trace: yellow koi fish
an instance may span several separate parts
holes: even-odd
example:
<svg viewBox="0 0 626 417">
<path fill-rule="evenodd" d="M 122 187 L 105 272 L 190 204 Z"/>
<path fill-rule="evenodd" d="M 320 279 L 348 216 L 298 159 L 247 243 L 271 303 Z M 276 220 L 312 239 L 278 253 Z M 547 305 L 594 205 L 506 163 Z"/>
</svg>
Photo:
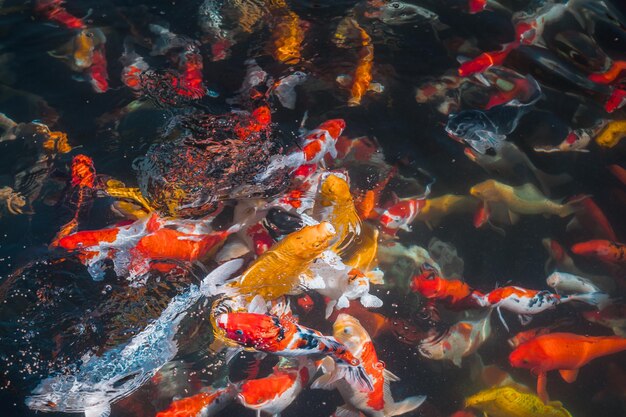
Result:
<svg viewBox="0 0 626 417">
<path fill-rule="evenodd" d="M 337 234 L 332 224 L 328 222 L 322 222 L 316 225 L 307 226 L 288 235 L 253 262 L 240 278 L 230 285 L 236 289 L 240 295 L 260 295 L 267 300 L 273 300 L 279 297 L 290 293 L 298 287 L 300 281 L 299 276 L 308 272 L 309 265 L 323 252 L 328 249 L 331 241 Z"/>
<path fill-rule="evenodd" d="M 609 122 L 595 139 L 596 143 L 600 146 L 606 148 L 611 148 L 616 146 L 626 135 L 626 120 L 614 120 Z"/>
<path fill-rule="evenodd" d="M 472 197 L 451 194 L 447 194 L 442 196 L 430 199 L 426 199 L 424 205 L 417 214 L 415 220 L 423 221 L 431 228 L 437 226 L 442 219 L 448 215 L 456 213 L 474 213 L 480 201 Z"/>
<path fill-rule="evenodd" d="M 352 196 L 348 182 L 340 176 L 335 174 L 329 174 L 322 182 L 319 193 L 318 200 L 314 209 L 316 213 L 320 214 L 323 219 L 331 223 L 337 232 L 337 241 L 332 248 L 341 255 L 361 233 L 361 221 L 358 215 Z"/>
<path fill-rule="evenodd" d="M 515 187 L 492 180 L 488 180 L 473 186 L 470 190 L 470 194 L 488 204 L 504 204 L 513 217 L 520 214 L 531 215 L 541 214 L 550 215 L 557 215 L 562 218 L 572 214 L 577 210 L 573 204 L 579 200 L 571 201 L 566 204 L 561 204 L 546 197 L 533 185 L 528 183 L 518 187 Z"/>
<path fill-rule="evenodd" d="M 571 414 L 564 408 L 560 402 L 551 402 L 545 405 L 536 394 L 521 392 L 512 387 L 497 387 L 482 391 L 466 399 L 465 406 L 480 410 L 486 415 L 490 417 L 571 417 Z"/>
</svg>

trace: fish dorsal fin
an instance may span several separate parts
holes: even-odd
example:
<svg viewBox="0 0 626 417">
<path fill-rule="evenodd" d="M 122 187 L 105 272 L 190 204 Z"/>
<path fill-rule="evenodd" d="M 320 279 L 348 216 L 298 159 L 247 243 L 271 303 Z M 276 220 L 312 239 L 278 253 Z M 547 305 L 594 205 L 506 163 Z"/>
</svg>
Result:
<svg viewBox="0 0 626 417">
<path fill-rule="evenodd" d="M 559 370 L 559 372 L 564 381 L 569 382 L 567 383 L 572 383 L 576 380 L 578 375 L 579 369 L 576 369 L 572 370 Z"/>
<path fill-rule="evenodd" d="M 546 198 L 544 194 L 532 183 L 527 183 L 518 187 L 514 187 L 514 192 L 515 196 L 523 200 L 532 201 L 545 200 Z"/>
<path fill-rule="evenodd" d="M 400 381 L 400 378 L 387 369 L 384 369 L 383 374 L 385 381 L 392 382 L 396 382 Z"/>
<path fill-rule="evenodd" d="M 102 404 L 85 409 L 85 417 L 109 417 L 111 413 L 111 409 L 110 404 L 106 403 L 105 403 L 103 404 Z"/>
</svg>

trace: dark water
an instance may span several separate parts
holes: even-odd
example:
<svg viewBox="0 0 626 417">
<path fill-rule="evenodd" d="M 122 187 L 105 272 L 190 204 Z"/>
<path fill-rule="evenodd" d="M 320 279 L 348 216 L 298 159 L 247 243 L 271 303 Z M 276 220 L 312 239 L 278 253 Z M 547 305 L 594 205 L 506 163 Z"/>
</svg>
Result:
<svg viewBox="0 0 626 417">
<path fill-rule="evenodd" d="M 33 3 L 5 1 L 1 10 L 0 111 L 17 122 L 43 121 L 54 131 L 66 132 L 73 151 L 57 155 L 40 179 L 43 187 L 24 214 L 0 217 L 0 372 L 2 416 L 34 416 L 23 401 L 40 380 L 90 351 L 98 354 L 126 342 L 160 314 L 170 299 L 203 276 L 213 263 L 184 265 L 183 272 L 151 275 L 145 284 L 137 287 L 109 271 L 104 281 L 93 281 L 80 261 L 48 247 L 61 226 L 72 218 L 76 203 L 69 184 L 71 158 L 80 153 L 92 157 L 98 174 L 135 186 L 139 183 L 132 162 L 146 153 L 151 145 L 168 139 L 163 130 L 170 118 L 191 110 L 219 114 L 232 110 L 227 100 L 235 96 L 245 76 L 245 59 L 253 58 L 274 79 L 300 69 L 310 76 L 299 88 L 295 110 L 285 109 L 275 100 L 271 104 L 278 140 L 290 146 L 306 111 L 308 129 L 330 118 L 344 118 L 347 126 L 343 134 L 351 138 L 365 136 L 378 139 L 389 165 L 396 165 L 404 176 L 427 181 L 419 168 L 436 177 L 432 198 L 450 193 L 467 196 L 470 186 L 490 178 L 520 186 L 526 171 L 515 179 L 490 175 L 464 155 L 462 145 L 450 139 L 443 129 L 447 119 L 432 103 L 416 104 L 415 88 L 457 68 L 456 53 L 445 47 L 446 40 L 465 39 L 482 51 L 496 50 L 514 37 L 510 16 L 502 9 L 469 15 L 464 0 L 412 2 L 439 14 L 436 21 L 417 18 L 405 24 L 390 24 L 364 14 L 365 1 L 288 1 L 289 8 L 308 24 L 300 62 L 291 66 L 276 61 L 267 50 L 272 31 L 261 19 L 251 33 L 237 33 L 228 59 L 213 62 L 209 41 L 201 45 L 204 85 L 218 95 L 178 109 L 152 103 L 126 115 L 118 112 L 138 97 L 120 81 L 124 37 L 145 37 L 146 22 L 167 23 L 171 32 L 201 40 L 196 16 L 201 1 L 68 1 L 65 8 L 105 34 L 110 90 L 100 95 L 61 59 L 50 56 L 76 34 L 33 13 Z M 549 72 L 537 62 L 542 52 L 521 46 L 506 59 L 506 66 L 524 75 L 532 74 L 540 84 L 543 95 L 508 136 L 538 168 L 549 174 L 567 173 L 573 180 L 551 190 L 553 200 L 590 194 L 612 226 L 618 240 L 626 240 L 626 189 L 605 167 L 624 164 L 626 153 L 624 142 L 609 150 L 590 143 L 588 153 L 536 153 L 533 146 L 559 144 L 570 129 L 591 127 L 598 120 L 626 118 L 623 108 L 608 115 L 602 106 L 606 96 L 582 87 L 558 68 Z M 485 291 L 505 283 L 544 290 L 547 254 L 541 242 L 545 237 L 554 239 L 567 246 L 596 237 L 588 230 L 573 232 L 566 230 L 570 218 L 523 216 L 502 235 L 488 228 L 475 229 L 470 213 L 450 215 L 434 228 L 415 221 L 411 232 L 399 232 L 399 242 L 427 247 L 433 237 L 452 244 L 464 262 L 462 274 L 466 281 Z M 179 353 L 158 375 L 128 397 L 112 405 L 112 416 L 152 416 L 167 406 L 173 397 L 184 397 L 224 377 L 223 358 L 208 351 L 213 336 L 208 320 L 209 300 L 195 306 L 178 331 Z M 448 362 L 430 361 L 420 355 L 416 346 L 400 343 L 393 336 L 385 335 L 374 341 L 380 358 L 402 381 L 392 385 L 394 396 L 428 395 L 427 403 L 409 415 L 446 416 L 462 408 L 464 398 L 485 387 L 472 381 L 470 357 L 460 369 Z M 583 368 L 576 383 L 566 384 L 552 371 L 548 387 L 552 398 L 561 401 L 574 417 L 626 415 L 626 356 L 624 352 L 596 360 Z M 335 82 L 337 75 L 352 72 L 359 54 L 353 49 L 337 48 L 330 39 L 344 16 L 354 16 L 371 37 L 375 50 L 373 79 L 386 87 L 382 94 L 367 93 L 358 107 L 347 106 L 349 93 Z M 372 290 L 385 302 L 380 312 L 427 330 L 428 324 L 420 317 L 418 297 L 405 291 L 410 272 L 387 271 L 389 286 Z M 0 186 L 13 184 L 15 175 L 36 163 L 41 149 L 18 141 L 0 142 Z M 509 367 L 507 333 L 496 317 L 492 317 L 493 334 L 478 352 L 486 364 L 496 364 L 532 388 L 536 379 L 529 371 Z M 282 416 L 329 416 L 342 401 L 337 391 L 305 390 Z M 592 34 L 598 48 L 615 60 L 626 60 L 626 35 L 623 23 L 586 15 L 596 23 Z M 564 305 L 535 317 L 531 325 L 546 325 L 564 317 L 573 319 L 564 331 L 590 335 L 610 335 L 611 330 L 585 322 L 576 306 Z M 112 199 L 98 198 L 80 216 L 80 230 L 101 228 L 121 220 L 110 210 Z M 567 15 L 547 28 L 543 37 L 554 40 L 560 33 L 584 32 L 575 19 Z M 322 298 L 313 294 L 319 307 L 300 321 L 329 335 L 333 324 L 323 319 Z M 575 263 L 589 275 L 625 274 L 601 263 L 578 256 Z M 136 48 L 154 68 L 167 68 L 172 63 Z M 233 404 L 219 415 L 250 415 L 254 412 Z M 512 10 L 533 9 L 528 1 L 501 2 Z M 504 313 L 513 333 L 523 329 L 513 314 Z M 573 65 L 574 73 L 584 78 L 590 72 Z M 621 379 L 608 372 L 617 366 Z M 615 0 L 616 11 L 624 6 Z"/>
</svg>

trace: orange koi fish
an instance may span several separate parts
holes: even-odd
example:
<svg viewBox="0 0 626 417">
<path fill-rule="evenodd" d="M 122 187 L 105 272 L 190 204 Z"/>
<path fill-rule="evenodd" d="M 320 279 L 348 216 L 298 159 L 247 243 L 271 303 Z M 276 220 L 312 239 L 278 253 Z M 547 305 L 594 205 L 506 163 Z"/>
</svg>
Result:
<svg viewBox="0 0 626 417">
<path fill-rule="evenodd" d="M 357 319 L 346 314 L 340 314 L 333 326 L 333 334 L 335 338 L 345 345 L 352 354 L 359 360 L 372 383 L 373 389 L 369 390 L 356 386 L 343 379 L 337 374 L 335 364 L 326 358 L 322 362 L 322 368 L 325 373 L 312 384 L 312 388 L 337 389 L 347 404 L 338 408 L 335 414 L 340 416 L 342 410 L 357 410 L 371 417 L 379 417 L 400 415 L 416 409 L 426 400 L 425 396 L 410 397 L 397 403 L 390 394 L 389 383 L 400 379 L 386 369 L 383 363 L 378 359 L 377 354 L 370 336 Z"/>
<path fill-rule="evenodd" d="M 337 153 L 335 145 L 346 125 L 344 119 L 332 119 L 322 123 L 314 130 L 308 133 L 305 137 L 301 148 L 287 155 L 282 155 L 272 160 L 264 172 L 257 176 L 257 180 L 262 181 L 268 178 L 275 172 L 285 168 L 297 169 L 303 165 L 317 164 L 322 161 L 327 153 L 333 158 L 337 158 Z"/>
<path fill-rule="evenodd" d="M 275 367 L 272 374 L 263 378 L 247 380 L 241 385 L 238 397 L 239 401 L 244 407 L 255 410 L 259 414 L 261 411 L 278 417 L 296 398 L 309 381 L 310 376 L 314 371 L 313 362 L 305 358 L 299 366 L 291 361 L 284 360 Z"/>
<path fill-rule="evenodd" d="M 341 370 L 341 377 L 367 390 L 373 390 L 372 382 L 364 370 L 359 359 L 354 356 L 345 346 L 333 337 L 324 335 L 318 331 L 297 324 L 292 319 L 253 313 L 230 313 L 218 315 L 216 324 L 224 332 L 226 337 L 242 346 L 260 351 L 287 357 L 292 357 L 316 355 L 330 355 Z"/>
<path fill-rule="evenodd" d="M 567 225 L 566 230 L 570 231 L 574 229 L 578 229 L 589 234 L 587 236 L 599 238 L 613 241 L 618 240 L 610 223 L 605 215 L 592 198 L 585 198 L 581 195 L 572 197 L 572 200 L 579 201 L 580 210 L 576 211 L 573 218 Z"/>
<path fill-rule="evenodd" d="M 374 58 L 374 46 L 368 33 L 353 19 L 349 19 L 350 24 L 358 31 L 360 40 L 360 46 L 358 62 L 355 70 L 353 76 L 338 76 L 337 81 L 343 85 L 350 86 L 350 97 L 348 101 L 348 106 L 356 106 L 360 105 L 363 96 L 368 91 L 382 92 L 383 88 L 379 83 L 372 83 L 372 70 Z"/>
<path fill-rule="evenodd" d="M 519 346 L 509 356 L 509 362 L 513 367 L 530 369 L 533 374 L 538 375 L 537 386 L 537 393 L 546 404 L 549 399 L 546 388 L 547 380 L 547 371 L 558 370 L 565 381 L 570 383 L 576 380 L 579 368 L 596 358 L 609 355 L 626 350 L 626 338 L 616 337 L 600 337 L 584 336 L 568 333 L 552 333 L 545 335 L 539 336 Z"/>
<path fill-rule="evenodd" d="M 613 62 L 611 66 L 605 71 L 601 73 L 593 73 L 588 76 L 589 80 L 601 84 L 611 84 L 621 75 L 622 71 L 626 70 L 626 61 L 618 61 Z"/>
<path fill-rule="evenodd" d="M 626 102 L 626 90 L 618 88 L 614 88 L 606 102 L 604 106 L 606 111 L 609 113 L 613 113 L 614 111 L 619 109 L 623 107 Z"/>
<path fill-rule="evenodd" d="M 278 61 L 285 64 L 292 65 L 297 64 L 301 59 L 301 51 L 306 29 L 308 25 L 300 19 L 298 15 L 289 9 L 284 0 L 270 1 L 270 9 L 276 11 L 275 17 L 271 27 L 272 35 L 271 39 L 272 47 L 272 56 Z"/>
<path fill-rule="evenodd" d="M 36 0 L 34 8 L 35 12 L 41 14 L 44 18 L 57 23 L 69 29 L 83 29 L 86 27 L 82 19 L 76 17 L 70 14 L 62 5 L 66 2 L 63 0 Z"/>
<path fill-rule="evenodd" d="M 411 230 L 410 226 L 426 203 L 425 197 L 418 197 L 414 198 L 397 199 L 395 203 L 381 213 L 379 217 L 379 221 L 381 225 L 381 231 L 389 235 L 394 236 L 400 230 L 410 231 Z"/>
<path fill-rule="evenodd" d="M 201 416 L 206 417 L 210 417 L 215 415 L 235 399 L 237 395 L 237 389 L 235 385 L 231 384 L 223 388 L 211 389 L 205 392 L 201 392 L 195 395 L 173 401 L 168 408 L 157 413 L 155 417 L 196 417 Z"/>
<path fill-rule="evenodd" d="M 571 247 L 572 252 L 578 255 L 585 256 L 591 256 L 597 258 L 603 262 L 611 264 L 626 264 L 626 245 L 622 243 L 606 240 L 592 240 L 576 244 Z"/>
<path fill-rule="evenodd" d="M 429 300 L 434 300 L 442 302 L 448 307 L 459 309 L 474 308 L 478 308 L 482 306 L 479 300 L 484 294 L 469 287 L 465 282 L 458 280 L 447 280 L 438 276 L 436 271 L 425 264 L 423 267 L 423 271 L 420 275 L 416 275 L 411 279 L 410 287 L 413 292 L 417 292 Z"/>
<path fill-rule="evenodd" d="M 582 313 L 584 318 L 589 321 L 603 326 L 609 328 L 611 328 L 615 335 L 623 337 L 626 337 L 626 304 L 612 304 L 603 309 L 599 310 L 586 311 Z"/>
<path fill-rule="evenodd" d="M 518 332 L 516 335 L 508 339 L 508 343 L 512 348 L 516 348 L 522 344 L 527 342 L 539 336 L 547 334 L 551 332 L 556 328 L 563 325 L 572 323 L 572 321 L 567 319 L 561 319 L 552 324 L 548 326 L 544 326 Z"/>
</svg>

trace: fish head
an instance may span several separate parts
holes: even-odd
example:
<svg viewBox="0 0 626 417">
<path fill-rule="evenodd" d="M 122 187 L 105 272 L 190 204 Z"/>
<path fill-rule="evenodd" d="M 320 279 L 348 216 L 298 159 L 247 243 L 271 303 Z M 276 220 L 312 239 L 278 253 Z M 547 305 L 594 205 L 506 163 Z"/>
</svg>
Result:
<svg viewBox="0 0 626 417">
<path fill-rule="evenodd" d="M 471 408 L 484 409 L 496 401 L 498 397 L 506 393 L 509 389 L 514 391 L 514 389 L 507 387 L 495 387 L 476 393 L 478 394 L 473 395 L 465 400 L 465 408 Z"/>
<path fill-rule="evenodd" d="M 413 4 L 397 1 L 388 3 L 379 9 L 379 19 L 384 23 L 390 25 L 401 25 L 410 23 L 414 23 L 422 21 L 431 21 L 438 18 L 437 14 L 425 8 Z"/>
<path fill-rule="evenodd" d="M 539 369 L 546 366 L 550 358 L 548 354 L 544 350 L 536 341 L 536 339 L 534 339 L 522 344 L 510 353 L 509 360 L 511 366 L 518 368 L 523 368 L 533 370 Z"/>
<path fill-rule="evenodd" d="M 326 130 L 331 137 L 336 141 L 340 136 L 346 126 L 345 119 L 332 119 L 324 122 L 318 126 L 318 130 Z"/>
<path fill-rule="evenodd" d="M 339 175 L 331 174 L 323 178 L 320 192 L 322 197 L 322 202 L 340 202 L 342 203 L 351 201 L 352 197 L 350 191 L 350 187 L 346 179 Z"/>
<path fill-rule="evenodd" d="M 487 201 L 495 199 L 497 195 L 497 182 L 494 180 L 487 180 L 483 182 L 478 184 L 477 184 L 470 188 L 470 194 L 473 196 L 482 200 L 487 200 Z"/>
<path fill-rule="evenodd" d="M 413 277 L 410 285 L 412 290 L 419 293 L 428 298 L 435 297 L 439 294 L 440 290 L 441 282 L 441 278 L 431 271 L 426 271 L 421 274 Z"/>
<path fill-rule="evenodd" d="M 290 389 L 296 381 L 298 374 L 297 370 L 289 371 L 278 371 L 264 378 L 247 380 L 240 386 L 238 397 L 241 402 L 245 407 L 258 410 L 262 410 L 272 406 L 284 396 Z M 291 395 L 295 396 L 292 390 Z"/>
<path fill-rule="evenodd" d="M 562 282 L 562 278 L 563 278 L 561 274 L 557 272 L 553 272 L 546 280 L 547 285 L 553 288 L 555 288 Z"/>
<path fill-rule="evenodd" d="M 322 222 L 316 225 L 306 226 L 300 230 L 289 235 L 284 239 L 289 239 L 288 243 L 290 247 L 289 251 L 299 258 L 310 259 L 316 257 L 329 247 L 332 239 L 336 236 L 337 232 L 330 222 Z"/>
<path fill-rule="evenodd" d="M 278 338 L 283 330 L 279 318 L 263 314 L 249 313 L 224 313 L 217 317 L 217 326 L 225 332 L 226 337 L 234 341 L 243 346 L 255 348 L 267 342 Z"/>
<path fill-rule="evenodd" d="M 357 319 L 347 314 L 339 314 L 333 325 L 333 335 L 338 341 L 346 346 L 351 353 L 356 354 L 361 351 L 366 342 L 370 342 L 371 338 L 365 329 Z"/>
<path fill-rule="evenodd" d="M 484 112 L 477 110 L 468 110 L 450 115 L 446 124 L 445 129 L 446 133 L 453 139 L 462 142 L 463 140 L 474 139 L 476 131 L 483 130 L 490 130 L 493 128 L 493 124 Z"/>
</svg>

